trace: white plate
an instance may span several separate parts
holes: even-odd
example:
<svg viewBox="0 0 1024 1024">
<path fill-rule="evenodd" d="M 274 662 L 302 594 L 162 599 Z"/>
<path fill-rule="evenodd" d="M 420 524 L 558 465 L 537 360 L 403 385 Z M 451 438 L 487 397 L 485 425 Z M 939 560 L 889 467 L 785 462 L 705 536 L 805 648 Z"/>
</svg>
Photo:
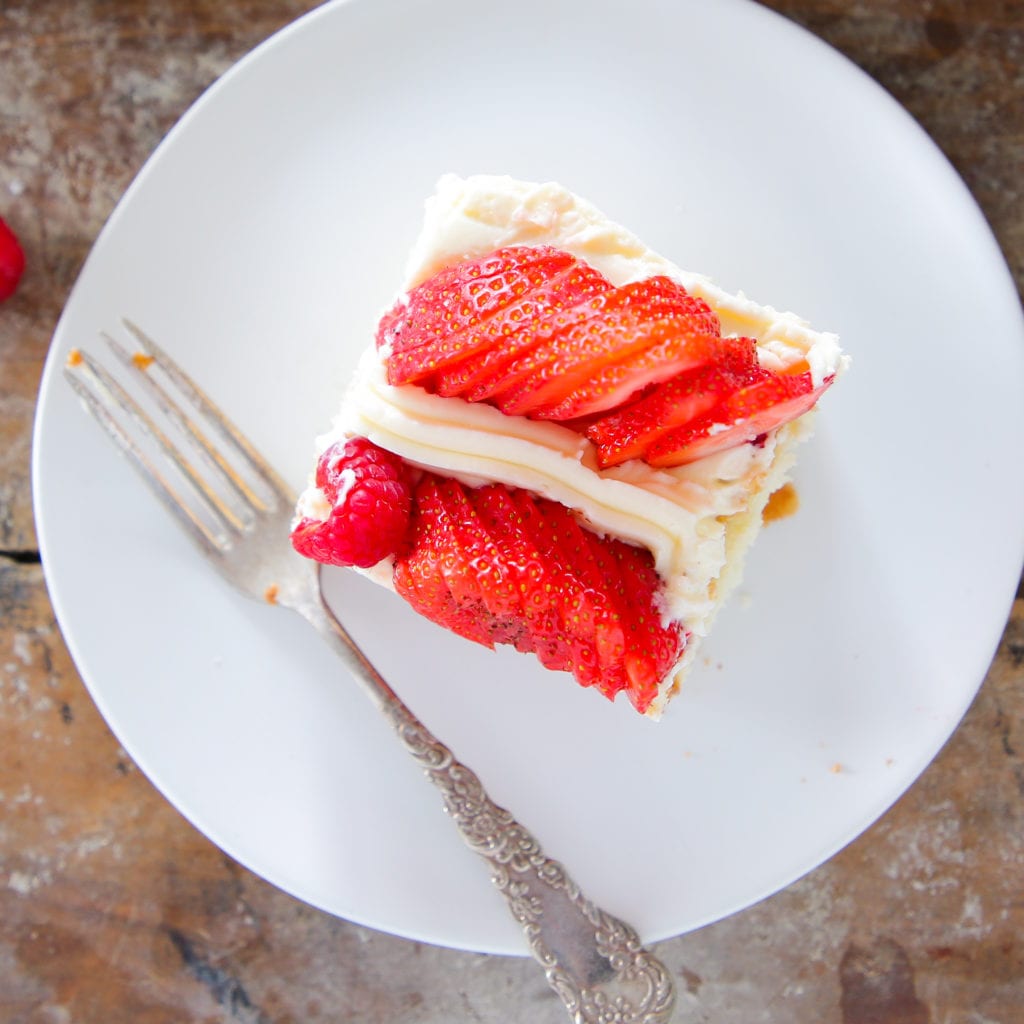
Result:
<svg viewBox="0 0 1024 1024">
<path fill-rule="evenodd" d="M 355 0 L 319 9 L 267 42 L 217 83 L 182 120 L 140 174 L 97 241 L 59 325 L 41 389 L 34 463 L 40 544 L 57 615 L 84 680 L 126 750 L 182 813 L 241 863 L 304 900 L 350 920 L 420 940 L 483 951 L 522 953 L 524 944 L 478 859 L 462 846 L 431 789 L 343 670 L 297 618 L 237 597 L 212 574 L 78 406 L 58 373 L 67 352 L 128 313 L 167 345 L 298 487 L 354 358 L 396 286 L 427 195 L 442 172 L 498 172 L 567 184 L 679 263 L 841 334 L 855 367 L 825 401 L 818 432 L 799 464 L 800 515 L 768 528 L 750 562 L 745 597 L 728 607 L 689 686 L 658 726 L 509 652 L 490 654 L 418 620 L 393 596 L 343 574 L 350 619 L 394 685 L 598 900 L 655 941 L 748 906 L 813 868 L 868 826 L 909 786 L 954 729 L 986 671 L 1003 626 L 1024 550 L 1024 482 L 1018 448 L 1024 429 L 1024 340 L 1017 298 L 999 251 L 962 183 L 908 115 L 849 63 L 790 23 L 748 2 L 655 0 L 597 6 L 588 1 Z"/>
</svg>

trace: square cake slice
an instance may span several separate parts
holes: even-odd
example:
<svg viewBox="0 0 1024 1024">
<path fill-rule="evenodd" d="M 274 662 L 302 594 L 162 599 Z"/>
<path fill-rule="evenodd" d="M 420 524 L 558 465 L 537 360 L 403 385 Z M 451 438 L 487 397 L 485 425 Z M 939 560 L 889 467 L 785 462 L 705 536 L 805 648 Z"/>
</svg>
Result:
<svg viewBox="0 0 1024 1024">
<path fill-rule="evenodd" d="M 431 199 L 398 296 L 369 342 L 330 432 L 318 440 L 316 471 L 297 508 L 291 539 L 299 552 L 324 563 L 353 566 L 400 594 L 418 612 L 474 642 L 511 644 L 613 699 L 622 691 L 643 715 L 659 718 L 708 633 L 716 613 L 739 582 L 746 553 L 758 533 L 767 501 L 788 479 L 798 444 L 810 434 L 813 407 L 847 364 L 835 335 L 814 331 L 800 318 L 725 292 L 705 277 L 681 270 L 564 187 L 493 176 L 446 176 Z"/>
</svg>

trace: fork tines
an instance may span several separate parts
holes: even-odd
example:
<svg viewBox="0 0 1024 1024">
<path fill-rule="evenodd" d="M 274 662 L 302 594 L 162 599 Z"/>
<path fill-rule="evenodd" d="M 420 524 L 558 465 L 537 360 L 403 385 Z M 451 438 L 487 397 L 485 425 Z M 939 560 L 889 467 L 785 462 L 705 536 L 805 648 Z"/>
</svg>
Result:
<svg viewBox="0 0 1024 1024">
<path fill-rule="evenodd" d="M 219 552 L 229 550 L 234 537 L 251 529 L 257 514 L 294 505 L 287 485 L 213 402 L 155 341 L 129 320 L 122 321 L 134 344 L 132 350 L 108 332 L 100 334 L 123 368 L 126 383 L 134 385 L 138 398 L 91 354 L 74 348 L 65 363 L 64 374 L 86 407 L 128 457 L 161 500 L 204 548 Z"/>
</svg>

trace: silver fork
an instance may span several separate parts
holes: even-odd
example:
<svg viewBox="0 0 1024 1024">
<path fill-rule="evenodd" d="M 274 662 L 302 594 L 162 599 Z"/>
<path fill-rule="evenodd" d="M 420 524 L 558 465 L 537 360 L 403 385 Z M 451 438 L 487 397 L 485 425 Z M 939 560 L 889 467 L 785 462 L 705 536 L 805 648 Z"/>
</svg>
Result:
<svg viewBox="0 0 1024 1024">
<path fill-rule="evenodd" d="M 319 566 L 294 553 L 287 536 L 296 500 L 286 484 L 220 410 L 153 340 L 128 320 L 123 322 L 134 343 L 131 351 L 109 333 L 101 335 L 135 381 L 148 410 L 88 353 L 73 350 L 65 366 L 65 375 L 88 409 L 135 465 L 160 500 L 175 515 L 217 571 L 246 595 L 292 609 L 304 617 L 339 655 L 395 729 L 399 739 L 442 793 L 444 806 L 469 846 L 489 863 L 493 881 L 524 931 L 528 946 L 576 1024 L 616 1021 L 631 1024 L 668 1022 L 676 999 L 670 972 L 641 943 L 634 929 L 589 901 L 559 863 L 546 856 L 534 836 L 488 796 L 477 776 L 422 724 L 387 683 L 334 616 L 322 595 Z M 157 424 L 160 417 L 185 446 Z"/>
</svg>

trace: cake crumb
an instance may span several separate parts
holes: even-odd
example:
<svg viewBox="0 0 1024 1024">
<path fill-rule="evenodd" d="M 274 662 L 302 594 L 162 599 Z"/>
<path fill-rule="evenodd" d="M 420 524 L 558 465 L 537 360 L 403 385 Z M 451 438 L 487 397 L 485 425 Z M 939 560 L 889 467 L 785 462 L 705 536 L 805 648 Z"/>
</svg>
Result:
<svg viewBox="0 0 1024 1024">
<path fill-rule="evenodd" d="M 264 592 L 264 600 L 269 604 L 276 604 L 279 592 L 279 588 L 277 584 L 270 584 Z"/>
<path fill-rule="evenodd" d="M 844 766 L 839 762 L 834 762 L 829 769 L 832 774 L 841 774 L 844 770 Z"/>
<path fill-rule="evenodd" d="M 787 483 L 771 494 L 764 509 L 762 517 L 765 523 L 771 522 L 794 515 L 799 508 L 799 497 L 793 483 Z"/>
<path fill-rule="evenodd" d="M 66 364 L 70 369 L 78 366 L 83 362 L 83 357 L 81 351 L 77 348 L 72 348 L 67 355 Z"/>
<path fill-rule="evenodd" d="M 135 366 L 141 370 L 146 370 L 155 361 L 155 357 L 143 352 L 134 352 L 131 358 Z"/>
</svg>

